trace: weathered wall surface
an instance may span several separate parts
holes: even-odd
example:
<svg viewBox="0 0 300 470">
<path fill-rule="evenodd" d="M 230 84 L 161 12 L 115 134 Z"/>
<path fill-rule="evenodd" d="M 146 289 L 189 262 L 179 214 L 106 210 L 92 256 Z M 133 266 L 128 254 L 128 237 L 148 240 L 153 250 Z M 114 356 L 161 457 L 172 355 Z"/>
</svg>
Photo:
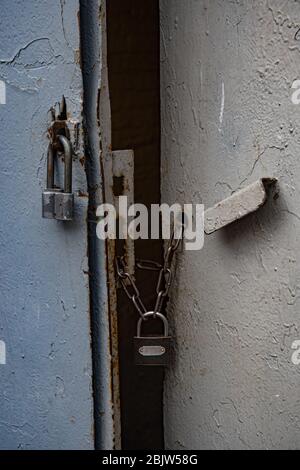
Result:
<svg viewBox="0 0 300 470">
<path fill-rule="evenodd" d="M 300 182 L 300 108 L 291 103 L 291 87 L 294 80 L 300 77 L 300 42 L 297 33 L 300 23 L 300 3 L 293 1 L 249 1 L 161 0 L 162 190 L 162 202 L 203 203 L 208 207 L 262 176 L 274 176 L 279 179 L 280 195 L 274 198 L 258 213 L 205 239 L 205 248 L 199 252 L 184 252 L 179 256 L 175 286 L 172 291 L 169 314 L 176 343 L 174 363 L 167 374 L 165 396 L 165 428 L 167 448 L 177 449 L 275 449 L 300 447 L 300 367 L 292 363 L 292 343 L 300 338 L 299 298 L 300 294 L 300 207 L 299 202 Z"/>
<path fill-rule="evenodd" d="M 86 177 L 84 169 L 78 160 L 74 164 L 74 191 L 76 195 L 76 213 L 74 222 L 66 224 L 41 218 L 41 196 L 46 184 L 46 169 L 48 110 L 65 94 L 70 117 L 80 120 L 82 111 L 82 79 L 79 61 L 79 0 L 58 1 L 35 0 L 28 2 L 17 0 L 2 0 L 0 20 L 0 79 L 6 83 L 6 104 L 0 104 L 0 177 L 1 199 L 0 261 L 1 271 L 0 296 L 0 340 L 6 344 L 6 362 L 0 364 L 0 449 L 93 449 L 93 413 L 89 307 L 89 281 L 87 255 L 87 197 L 78 197 L 78 191 L 86 195 Z"/>
</svg>

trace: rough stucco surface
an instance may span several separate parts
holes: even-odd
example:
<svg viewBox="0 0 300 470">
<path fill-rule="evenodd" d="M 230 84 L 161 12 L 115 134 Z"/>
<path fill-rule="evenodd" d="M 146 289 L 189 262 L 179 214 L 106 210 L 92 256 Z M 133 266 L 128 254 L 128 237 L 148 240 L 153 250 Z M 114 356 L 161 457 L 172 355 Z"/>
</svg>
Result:
<svg viewBox="0 0 300 470">
<path fill-rule="evenodd" d="M 165 391 L 165 435 L 167 449 L 295 449 L 300 447 L 300 368 L 292 363 L 292 343 L 300 338 L 299 300 L 300 296 L 300 209 L 299 205 L 300 143 L 300 108 L 291 103 L 292 82 L 300 76 L 300 43 L 296 34 L 300 24 L 300 3 L 295 1 L 248 1 L 161 0 L 161 68 L 162 126 L 162 202 L 204 203 L 207 208 L 262 176 L 273 176 L 279 179 L 280 194 L 257 213 L 205 239 L 204 249 L 199 252 L 183 252 L 178 259 L 176 279 L 169 308 L 172 331 L 176 339 L 173 365 L 167 373 Z"/>
<path fill-rule="evenodd" d="M 70 116 L 80 120 L 82 84 L 81 71 L 78 63 L 79 35 L 78 15 L 79 5 L 78 0 L 62 1 L 36 1 L 1 0 L 0 53 L 0 79 L 5 81 L 7 93 L 6 105 L 0 105 L 1 206 L 0 257 L 1 272 L 0 339 L 7 344 L 7 365 L 0 365 L 0 449 L 89 449 L 93 447 L 93 419 L 89 309 L 86 218 L 87 214 L 87 197 L 76 197 L 76 216 L 74 222 L 66 224 L 41 219 L 41 195 L 46 183 L 46 165 L 48 110 L 65 94 Z M 86 177 L 81 164 L 77 160 L 74 164 L 74 191 L 86 192 Z"/>
</svg>

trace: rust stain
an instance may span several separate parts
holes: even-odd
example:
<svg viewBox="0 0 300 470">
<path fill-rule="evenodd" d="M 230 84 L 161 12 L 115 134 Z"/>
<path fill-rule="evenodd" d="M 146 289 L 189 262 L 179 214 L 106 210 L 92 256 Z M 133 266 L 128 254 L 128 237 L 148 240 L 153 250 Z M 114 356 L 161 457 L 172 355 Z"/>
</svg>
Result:
<svg viewBox="0 0 300 470">
<path fill-rule="evenodd" d="M 79 68 L 83 68 L 81 66 L 82 63 L 81 60 L 81 56 L 80 49 L 76 49 L 74 52 L 74 59 L 75 63 L 79 65 L 81 67 Z"/>
<path fill-rule="evenodd" d="M 119 371 L 118 328 L 117 301 L 115 271 L 114 261 L 115 257 L 115 244 L 114 240 L 107 240 L 107 266 L 108 280 L 109 302 L 110 338 L 111 368 L 111 389 L 113 404 L 112 402 L 115 420 L 114 421 L 114 426 L 119 420 L 118 415 L 120 411 L 119 383 L 120 383 Z"/>
<path fill-rule="evenodd" d="M 88 198 L 89 196 L 89 194 L 85 192 L 79 190 L 78 193 L 78 197 L 83 198 Z"/>
</svg>

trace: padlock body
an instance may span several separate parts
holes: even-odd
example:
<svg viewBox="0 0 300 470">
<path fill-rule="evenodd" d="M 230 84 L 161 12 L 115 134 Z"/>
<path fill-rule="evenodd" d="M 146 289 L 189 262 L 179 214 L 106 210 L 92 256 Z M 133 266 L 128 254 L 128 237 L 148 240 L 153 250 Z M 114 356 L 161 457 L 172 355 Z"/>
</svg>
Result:
<svg viewBox="0 0 300 470">
<path fill-rule="evenodd" d="M 54 207 L 55 217 L 54 217 L 56 220 L 69 221 L 73 220 L 74 206 L 74 194 L 72 193 L 68 193 L 60 192 L 62 193 L 57 193 L 54 199 Z"/>
<path fill-rule="evenodd" d="M 134 337 L 134 344 L 135 364 L 139 366 L 158 366 L 167 367 L 169 364 L 170 357 L 171 337 L 155 336 L 146 336 L 142 337 Z"/>
<path fill-rule="evenodd" d="M 42 197 L 42 217 L 48 219 L 55 219 L 55 196 L 63 190 L 57 189 L 47 189 L 43 192 Z"/>
</svg>

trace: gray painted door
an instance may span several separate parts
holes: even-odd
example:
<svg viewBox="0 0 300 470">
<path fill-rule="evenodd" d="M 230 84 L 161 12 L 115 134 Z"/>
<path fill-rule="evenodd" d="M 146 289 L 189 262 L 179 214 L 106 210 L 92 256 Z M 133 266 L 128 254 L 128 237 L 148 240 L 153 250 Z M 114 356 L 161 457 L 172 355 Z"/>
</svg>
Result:
<svg viewBox="0 0 300 470">
<path fill-rule="evenodd" d="M 93 420 L 92 387 L 87 250 L 87 197 L 76 197 L 76 213 L 74 222 L 64 223 L 41 219 L 41 195 L 46 183 L 46 163 L 48 110 L 65 94 L 69 115 L 72 119 L 81 119 L 82 80 L 79 62 L 79 25 L 78 20 L 79 0 L 31 0 L 1 0 L 0 37 L 0 78 L 1 82 L 0 127 L 1 226 L 0 231 L 1 252 L 0 329 L 0 449 L 88 449 L 93 447 Z M 77 160 L 74 164 L 74 191 L 86 194 L 86 178 L 81 164 Z"/>
<path fill-rule="evenodd" d="M 204 203 L 207 208 L 263 176 L 278 177 L 280 192 L 261 211 L 207 238 L 202 252 L 182 252 L 177 271 L 177 283 L 171 294 L 170 316 L 173 332 L 177 339 L 175 363 L 167 374 L 165 396 L 165 430 L 167 448 L 182 449 L 299 449 L 300 443 L 300 368 L 295 349 L 300 339 L 299 297 L 300 287 L 300 201 L 300 158 L 299 132 L 300 108 L 292 103 L 292 83 L 300 78 L 299 55 L 300 2 L 275 0 L 212 0 L 161 0 L 162 186 L 162 202 Z"/>
</svg>

